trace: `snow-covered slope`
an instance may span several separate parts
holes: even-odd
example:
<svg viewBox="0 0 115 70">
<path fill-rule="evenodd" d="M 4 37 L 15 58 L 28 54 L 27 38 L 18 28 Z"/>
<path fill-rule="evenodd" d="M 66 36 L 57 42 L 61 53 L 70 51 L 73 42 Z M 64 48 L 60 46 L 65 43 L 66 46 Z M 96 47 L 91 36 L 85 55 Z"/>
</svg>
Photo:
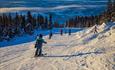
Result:
<svg viewBox="0 0 115 70">
<path fill-rule="evenodd" d="M 47 53 L 47 55 L 43 57 L 34 58 L 34 54 L 35 50 L 34 45 L 35 41 L 18 45 L 11 46 L 2 48 L 0 48 L 0 70 L 115 70 L 115 23 L 107 23 L 109 24 L 104 24 L 100 26 L 98 26 L 98 32 L 100 33 L 94 34 L 93 31 L 92 31 L 94 27 L 93 27 L 79 31 L 75 33 L 72 33 L 71 37 L 66 34 L 65 34 L 62 36 L 58 35 L 60 34 L 55 34 L 51 40 L 49 40 L 47 35 L 44 37 L 45 39 L 48 43 L 43 46 L 43 53 Z"/>
</svg>

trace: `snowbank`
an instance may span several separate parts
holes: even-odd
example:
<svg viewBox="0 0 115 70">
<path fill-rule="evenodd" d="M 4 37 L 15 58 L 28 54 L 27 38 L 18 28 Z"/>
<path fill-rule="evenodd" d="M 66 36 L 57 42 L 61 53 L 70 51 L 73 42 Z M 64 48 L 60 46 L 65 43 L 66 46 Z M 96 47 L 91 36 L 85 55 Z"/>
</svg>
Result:
<svg viewBox="0 0 115 70">
<path fill-rule="evenodd" d="M 107 23 L 109 24 L 104 24 L 98 27 L 99 31 L 99 32 L 95 34 L 93 32 L 89 32 L 93 29 L 92 28 L 87 29 L 74 33 L 70 36 L 69 37 L 66 33 L 62 36 L 61 36 L 58 34 L 54 34 L 51 40 L 49 40 L 47 34 L 44 38 L 49 43 L 45 45 L 43 47 L 43 53 L 47 53 L 47 55 L 42 57 L 34 58 L 34 54 L 35 50 L 34 45 L 35 42 L 34 41 L 27 43 L 15 45 L 8 47 L 6 47 L 0 48 L 0 70 L 47 70 L 45 69 L 50 70 L 115 70 L 115 31 L 114 27 L 115 23 Z"/>
</svg>

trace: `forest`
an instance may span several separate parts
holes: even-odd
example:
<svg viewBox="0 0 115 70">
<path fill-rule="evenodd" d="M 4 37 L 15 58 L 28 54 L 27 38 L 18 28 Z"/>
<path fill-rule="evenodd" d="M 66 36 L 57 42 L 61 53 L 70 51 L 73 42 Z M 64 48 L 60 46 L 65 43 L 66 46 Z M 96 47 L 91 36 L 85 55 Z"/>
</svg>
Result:
<svg viewBox="0 0 115 70">
<path fill-rule="evenodd" d="M 6 40 L 8 41 L 16 36 L 20 36 L 24 34 L 27 34 L 32 35 L 34 32 L 34 30 L 39 28 L 40 29 L 46 30 L 48 29 L 57 28 L 72 27 L 78 28 L 91 27 L 95 25 L 101 25 L 103 23 L 110 22 L 114 22 L 115 20 L 115 1 L 108 0 L 107 7 L 105 11 L 99 15 L 93 16 L 95 15 L 85 16 L 78 16 L 71 18 L 64 23 L 63 24 L 59 24 L 59 23 L 55 21 L 56 22 L 52 22 L 53 15 L 51 14 L 50 13 L 48 17 L 43 17 L 45 16 L 41 15 L 38 13 L 37 17 L 34 17 L 31 13 L 31 11 L 28 11 L 26 15 L 19 15 L 19 13 L 16 13 L 15 16 L 10 14 L 11 13 L 4 13 L 1 15 L 0 16 L 0 41 Z"/>
</svg>

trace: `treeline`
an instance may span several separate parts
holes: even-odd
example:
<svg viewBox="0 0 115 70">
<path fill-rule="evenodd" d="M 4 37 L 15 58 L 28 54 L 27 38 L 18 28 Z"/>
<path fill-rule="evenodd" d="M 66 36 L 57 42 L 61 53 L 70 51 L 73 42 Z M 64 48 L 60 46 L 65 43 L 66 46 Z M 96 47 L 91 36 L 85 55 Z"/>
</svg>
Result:
<svg viewBox="0 0 115 70">
<path fill-rule="evenodd" d="M 108 0 L 107 7 L 107 8 L 104 12 L 99 14 L 100 15 L 92 16 L 78 16 L 71 18 L 68 20 L 67 20 L 65 24 L 60 24 L 57 22 L 54 23 L 54 27 L 81 27 L 79 28 L 84 27 L 90 27 L 96 25 L 94 24 L 101 25 L 102 23 L 106 23 L 111 21 L 115 21 L 115 0 Z"/>
<path fill-rule="evenodd" d="M 19 15 L 17 12 L 15 16 L 14 14 L 13 17 L 10 13 L 8 14 L 4 14 L 0 16 L 0 39 L 1 41 L 5 39 L 8 40 L 9 40 L 14 37 L 16 36 L 20 36 L 24 34 L 24 33 L 27 34 L 31 34 L 29 35 L 33 34 L 33 30 L 38 28 L 43 29 L 51 29 L 52 27 L 52 15 L 49 14 L 49 17 L 44 17 L 41 15 L 39 13 L 37 17 L 35 17 L 30 13 L 32 12 L 27 12 L 27 15 Z"/>
<path fill-rule="evenodd" d="M 100 14 L 101 15 L 91 16 L 77 16 L 74 18 L 72 18 L 68 20 L 63 24 L 59 24 L 58 22 L 54 22 L 54 24 L 52 18 L 53 18 L 52 14 L 50 14 L 47 16 L 45 16 L 38 14 L 37 17 L 35 17 L 30 13 L 32 12 L 27 12 L 27 15 L 18 15 L 20 14 L 16 13 L 17 14 L 12 16 L 9 12 L 9 14 L 4 14 L 0 15 L 0 41 L 7 40 L 9 40 L 16 36 L 20 36 L 24 34 L 31 34 L 29 35 L 33 34 L 34 31 L 33 30 L 38 28 L 43 29 L 52 29 L 54 27 L 90 27 L 96 24 L 100 25 L 101 24 L 104 22 L 115 21 L 115 2 L 114 0 L 112 1 L 113 0 L 108 0 L 108 3 L 107 10 Z"/>
<path fill-rule="evenodd" d="M 115 21 L 115 0 L 108 0 L 107 8 L 104 12 L 99 15 L 93 16 L 77 16 L 74 18 L 69 19 L 66 23 L 67 24 L 62 26 L 71 27 L 90 27 L 96 24 L 98 25 L 102 25 L 100 24 L 112 21 Z"/>
</svg>

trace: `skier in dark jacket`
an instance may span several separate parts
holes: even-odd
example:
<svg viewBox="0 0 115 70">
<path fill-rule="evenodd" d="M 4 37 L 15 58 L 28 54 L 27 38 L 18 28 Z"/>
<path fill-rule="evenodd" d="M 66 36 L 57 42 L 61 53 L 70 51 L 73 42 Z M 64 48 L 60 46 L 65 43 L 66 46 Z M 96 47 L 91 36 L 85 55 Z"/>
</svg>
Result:
<svg viewBox="0 0 115 70">
<path fill-rule="evenodd" d="M 63 30 L 61 29 L 60 31 L 60 35 L 63 35 Z"/>
<path fill-rule="evenodd" d="M 95 25 L 94 30 L 94 34 L 98 33 L 98 32 L 97 29 L 98 31 L 97 25 Z"/>
<path fill-rule="evenodd" d="M 69 34 L 70 36 L 71 34 L 71 30 L 70 28 L 68 32 Z"/>
<path fill-rule="evenodd" d="M 52 31 L 50 31 L 49 38 L 50 40 L 53 35 Z"/>
<path fill-rule="evenodd" d="M 44 55 L 42 53 L 42 46 L 44 42 L 45 44 L 48 43 L 44 41 L 42 33 L 41 35 L 40 33 L 39 38 L 37 38 L 35 46 L 36 50 L 35 55 L 35 57 L 40 56 Z"/>
</svg>

